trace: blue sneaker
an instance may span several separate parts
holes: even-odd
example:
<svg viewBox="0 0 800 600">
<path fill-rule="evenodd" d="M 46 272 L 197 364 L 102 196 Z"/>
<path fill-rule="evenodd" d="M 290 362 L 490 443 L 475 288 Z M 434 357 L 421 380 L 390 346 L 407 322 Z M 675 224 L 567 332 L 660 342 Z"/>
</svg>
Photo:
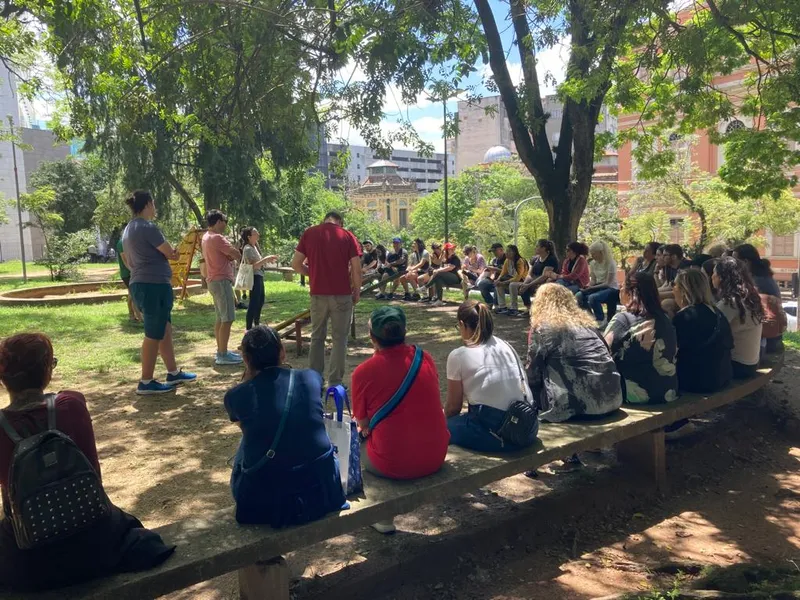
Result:
<svg viewBox="0 0 800 600">
<path fill-rule="evenodd" d="M 168 373 L 166 379 L 166 385 L 176 386 L 184 383 L 196 381 L 197 375 L 193 373 L 189 373 L 185 372 L 181 369 L 177 374 L 173 375 Z"/>
<path fill-rule="evenodd" d="M 229 351 L 224 354 L 216 354 L 215 365 L 237 365 L 242 364 L 243 360 L 240 354 L 230 351 Z"/>
<path fill-rule="evenodd" d="M 136 392 L 137 395 L 153 395 L 169 393 L 175 390 L 174 386 L 161 383 L 156 380 L 153 380 L 148 383 L 139 382 Z"/>
</svg>

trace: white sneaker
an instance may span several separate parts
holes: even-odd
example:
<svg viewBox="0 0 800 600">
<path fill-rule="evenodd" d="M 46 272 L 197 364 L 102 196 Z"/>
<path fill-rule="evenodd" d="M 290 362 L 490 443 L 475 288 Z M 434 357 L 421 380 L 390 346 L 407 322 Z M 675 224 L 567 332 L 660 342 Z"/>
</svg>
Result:
<svg viewBox="0 0 800 600">
<path fill-rule="evenodd" d="M 392 534 L 396 533 L 396 528 L 392 519 L 387 521 L 377 522 L 371 525 L 372 528 L 378 532 L 385 535 Z"/>
<path fill-rule="evenodd" d="M 436 301 L 431 303 L 430 306 L 435 307 L 441 307 L 445 306 L 445 303 L 441 300 L 436 300 Z"/>
</svg>

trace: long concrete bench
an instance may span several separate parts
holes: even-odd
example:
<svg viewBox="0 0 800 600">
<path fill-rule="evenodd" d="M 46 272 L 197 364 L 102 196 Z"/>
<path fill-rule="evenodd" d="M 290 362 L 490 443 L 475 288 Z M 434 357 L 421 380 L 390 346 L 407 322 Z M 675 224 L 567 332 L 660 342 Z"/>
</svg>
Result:
<svg viewBox="0 0 800 600">
<path fill-rule="evenodd" d="M 616 445 L 619 457 L 652 476 L 660 490 L 666 487 L 664 427 L 680 419 L 688 418 L 726 405 L 751 394 L 767 384 L 783 365 L 783 355 L 777 355 L 752 379 L 736 383 L 724 391 L 708 396 L 687 395 L 672 404 L 637 408 L 626 406 L 605 419 L 541 425 L 538 444 L 514 455 L 490 456 L 450 447 L 445 465 L 437 474 L 416 481 L 398 482 L 375 478 L 365 473 L 365 494 L 351 501 L 351 509 L 305 525 L 281 530 L 258 526 L 241 526 L 235 522 L 232 508 L 216 511 L 202 518 L 181 521 L 158 529 L 165 540 L 178 546 L 176 553 L 159 568 L 139 573 L 117 575 L 82 585 L 42 594 L 3 594 L 9 600 L 92 599 L 137 600 L 157 597 L 238 569 L 241 599 L 290 600 L 288 570 L 281 555 L 413 510 L 423 505 L 446 500 L 581 451 Z"/>
</svg>

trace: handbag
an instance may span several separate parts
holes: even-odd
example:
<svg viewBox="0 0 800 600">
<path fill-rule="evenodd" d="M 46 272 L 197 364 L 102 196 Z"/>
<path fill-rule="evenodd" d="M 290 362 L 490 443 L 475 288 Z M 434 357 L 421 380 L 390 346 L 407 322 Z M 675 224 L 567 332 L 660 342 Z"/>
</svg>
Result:
<svg viewBox="0 0 800 600">
<path fill-rule="evenodd" d="M 253 289 L 254 281 L 254 270 L 252 264 L 241 262 L 237 274 L 234 287 L 236 290 L 249 291 Z"/>
<path fill-rule="evenodd" d="M 415 347 L 415 351 L 411 366 L 397 391 L 393 395 L 373 416 L 370 420 L 368 428 L 372 431 L 383 420 L 388 417 L 391 413 L 400 403 L 407 394 L 414 382 L 420 370 L 424 355 L 423 350 L 419 347 Z"/>
<path fill-rule="evenodd" d="M 335 413 L 324 415 L 324 425 L 334 447 L 334 451 L 339 461 L 342 486 L 346 496 L 363 491 L 363 480 L 360 462 L 360 440 L 356 421 L 352 416 L 352 412 L 346 389 L 342 385 L 329 387 L 326 392 L 325 399 L 326 406 L 329 399 L 333 399 L 336 409 Z M 346 405 L 348 414 L 343 413 Z"/>
<path fill-rule="evenodd" d="M 538 410 L 529 399 L 530 391 L 527 387 L 523 373 L 520 359 L 513 347 L 504 340 L 500 340 L 510 349 L 515 358 L 518 369 L 521 390 L 523 395 L 522 400 L 516 400 L 511 403 L 500 426 L 495 433 L 499 437 L 505 442 L 516 446 L 523 447 L 528 445 L 538 429 Z"/>
</svg>

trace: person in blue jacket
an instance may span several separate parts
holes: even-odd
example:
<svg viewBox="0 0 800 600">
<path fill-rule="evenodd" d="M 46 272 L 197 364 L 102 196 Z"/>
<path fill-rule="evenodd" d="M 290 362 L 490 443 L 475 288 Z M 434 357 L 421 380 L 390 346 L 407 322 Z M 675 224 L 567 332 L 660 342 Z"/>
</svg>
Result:
<svg viewBox="0 0 800 600">
<path fill-rule="evenodd" d="M 224 405 L 232 422 L 238 423 L 242 431 L 242 438 L 234 460 L 231 484 L 238 522 L 281 527 L 309 522 L 347 507 L 341 483 L 339 465 L 324 426 L 321 396 L 322 378 L 317 372 L 309 369 L 292 369 L 285 365 L 285 351 L 277 333 L 270 327 L 256 326 L 244 335 L 241 348 L 246 369 L 241 383 L 227 392 L 224 398 Z"/>
</svg>

